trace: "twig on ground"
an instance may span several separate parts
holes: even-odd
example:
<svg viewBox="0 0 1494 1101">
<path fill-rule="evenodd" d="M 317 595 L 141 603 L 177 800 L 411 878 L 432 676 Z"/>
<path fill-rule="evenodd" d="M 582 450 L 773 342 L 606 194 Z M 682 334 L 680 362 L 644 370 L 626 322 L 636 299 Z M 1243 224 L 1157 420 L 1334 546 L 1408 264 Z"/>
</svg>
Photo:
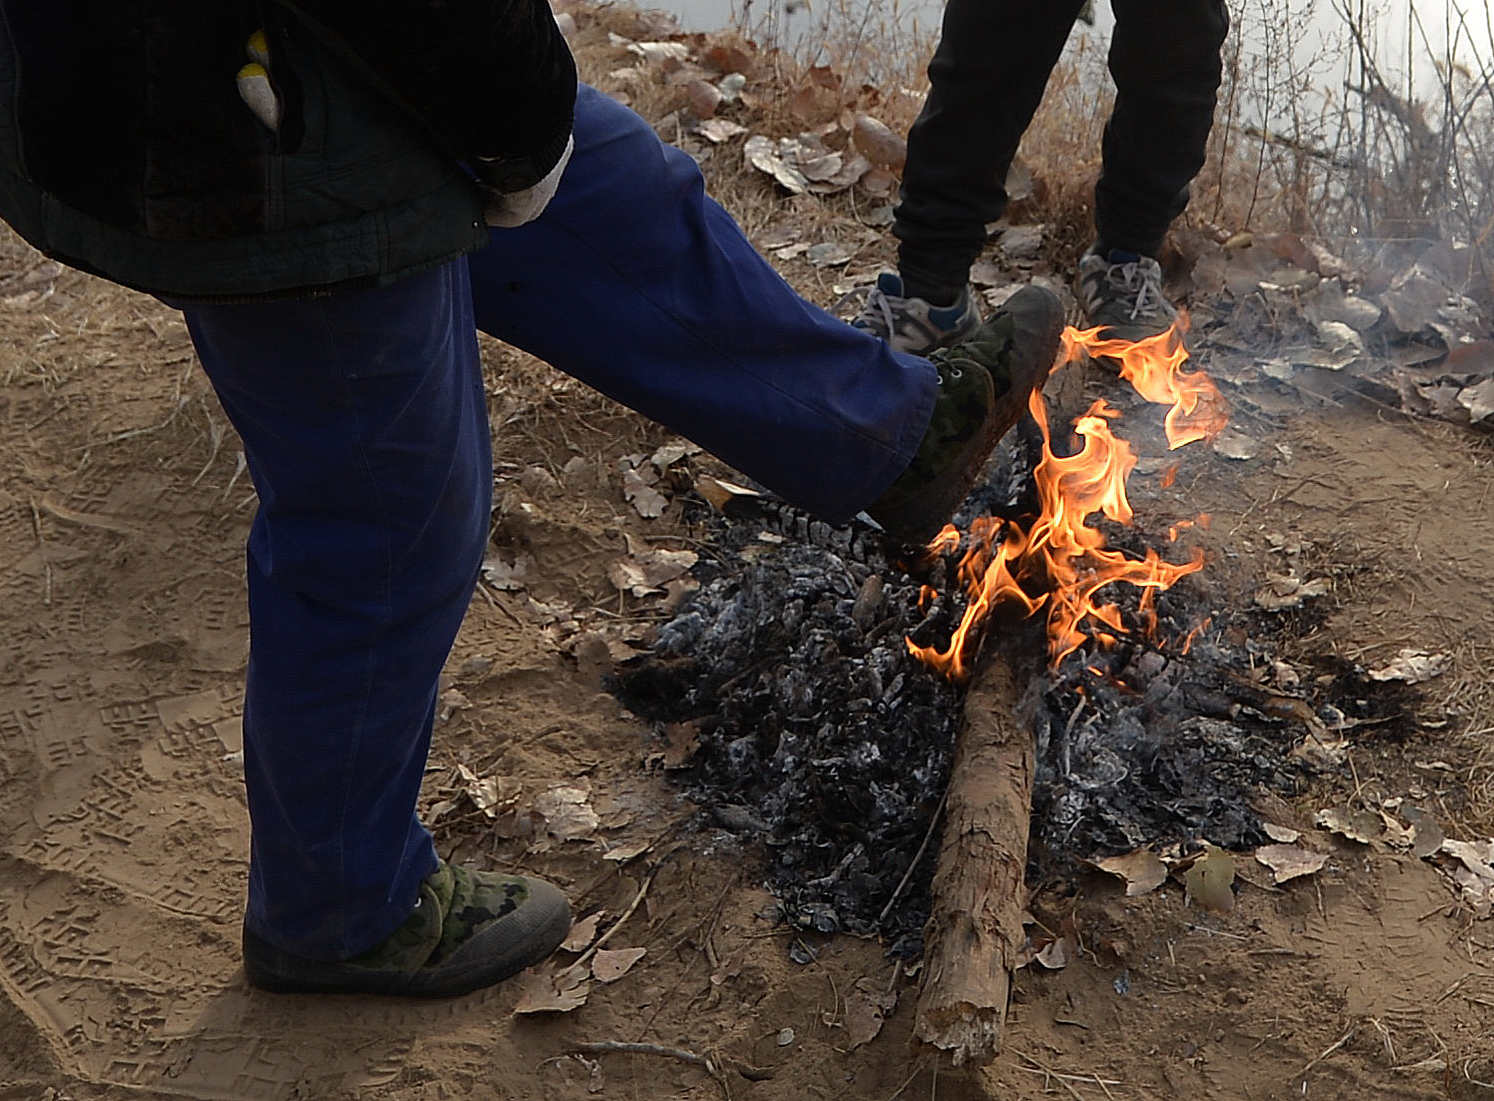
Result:
<svg viewBox="0 0 1494 1101">
<path fill-rule="evenodd" d="M 1308 1062 L 1294 1077 L 1300 1077 L 1305 1074 L 1324 1059 L 1344 1046 L 1353 1035 L 1355 1027 L 1352 1021 L 1341 1037 L 1317 1056 Z"/>
<path fill-rule="evenodd" d="M 635 912 L 650 888 L 657 871 L 656 869 L 644 881 L 629 906 L 612 926 L 596 940 L 571 964 L 557 976 L 557 980 L 562 976 L 581 969 L 626 921 Z"/>
<path fill-rule="evenodd" d="M 644 1042 L 612 1041 L 579 1042 L 570 1046 L 573 1051 L 591 1054 L 614 1053 L 653 1055 L 672 1058 L 703 1068 L 727 1089 L 722 1070 L 729 1070 L 751 1081 L 764 1081 L 774 1078 L 774 1071 L 729 1058 L 718 1053 L 702 1054 L 691 1050 Z"/>
<path fill-rule="evenodd" d="M 913 1072 L 905 1081 L 886 1101 L 896 1101 L 912 1083 L 919 1073 L 919 1069 L 915 1069 Z"/>
<path fill-rule="evenodd" d="M 38 553 L 44 569 L 44 580 L 43 605 L 50 606 L 52 602 L 52 569 L 50 559 L 42 529 L 40 513 L 36 502 L 33 498 L 30 503 L 34 531 L 37 542 Z"/>
<path fill-rule="evenodd" d="M 1046 1079 L 1055 1081 L 1066 1090 L 1077 1101 L 1088 1101 L 1074 1087 L 1064 1080 L 1066 1076 L 1054 1072 L 1047 1068 L 1039 1066 L 1023 1066 L 1019 1065 L 1015 1069 L 1041 1075 Z"/>
<path fill-rule="evenodd" d="M 1012 1052 L 1032 1066 L 1019 1066 L 1015 1068 L 1031 1073 L 1042 1074 L 1059 1082 L 1073 1096 L 1083 1101 L 1082 1096 L 1069 1083 L 1069 1081 L 1097 1084 L 1107 1097 L 1113 1097 L 1109 1087 L 1123 1085 L 1122 1081 L 1104 1079 L 1097 1075 L 1085 1075 L 1067 1074 L 1057 1071 L 1024 1052 Z"/>
<path fill-rule="evenodd" d="M 94 527 L 126 535 L 138 535 L 142 529 L 131 523 L 111 516 L 89 513 L 69 508 L 44 496 L 39 502 L 33 502 L 33 511 L 38 507 L 57 519 L 85 526 Z"/>
<path fill-rule="evenodd" d="M 933 813 L 928 827 L 919 847 L 912 858 L 907 869 L 878 917 L 878 926 L 882 925 L 907 885 L 924 854 L 940 822 L 948 796 L 948 785 L 945 790 L 938 805 Z"/>
</svg>

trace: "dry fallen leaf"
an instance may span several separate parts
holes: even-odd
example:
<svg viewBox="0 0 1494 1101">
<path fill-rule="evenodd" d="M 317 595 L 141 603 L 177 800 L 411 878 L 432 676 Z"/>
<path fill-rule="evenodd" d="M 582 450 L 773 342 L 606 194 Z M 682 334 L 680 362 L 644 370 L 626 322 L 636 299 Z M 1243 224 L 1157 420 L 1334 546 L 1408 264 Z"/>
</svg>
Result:
<svg viewBox="0 0 1494 1101">
<path fill-rule="evenodd" d="M 608 572 L 609 579 L 615 587 L 636 597 L 643 597 L 661 591 L 668 583 L 684 576 L 698 561 L 698 555 L 692 551 L 675 551 L 657 548 L 614 562 Z"/>
<path fill-rule="evenodd" d="M 1445 840 L 1444 832 L 1435 817 L 1413 806 L 1408 805 L 1402 808 L 1402 813 L 1411 825 L 1411 855 L 1418 859 L 1424 859 L 1438 852 Z"/>
<path fill-rule="evenodd" d="M 570 968 L 557 972 L 553 964 L 545 964 L 531 971 L 523 978 L 519 998 L 513 1011 L 515 1015 L 543 1012 L 568 1012 L 585 1004 L 589 990 L 587 970 Z"/>
<path fill-rule="evenodd" d="M 589 946 L 596 935 L 599 923 L 603 915 L 603 911 L 598 911 L 573 925 L 565 941 L 561 944 L 560 949 L 567 952 L 579 953 Z"/>
<path fill-rule="evenodd" d="M 816 83 L 809 83 L 793 90 L 784 101 L 790 112 L 806 123 L 812 124 L 829 114 L 833 113 L 839 98 L 835 90 Z"/>
<path fill-rule="evenodd" d="M 612 950 L 600 949 L 595 953 L 592 962 L 592 975 L 603 983 L 609 983 L 623 976 L 646 954 L 647 949 L 642 947 Z"/>
<path fill-rule="evenodd" d="M 477 807 L 489 818 L 496 818 L 499 813 L 514 806 L 522 793 L 522 783 L 514 777 L 492 775 L 480 777 L 464 763 L 458 763 L 457 770 L 462 788 Z"/>
<path fill-rule="evenodd" d="M 827 242 L 810 247 L 806 254 L 806 258 L 817 267 L 836 266 L 847 263 L 855 254 L 855 249 L 838 242 Z"/>
<path fill-rule="evenodd" d="M 743 486 L 706 476 L 702 476 L 695 481 L 695 490 L 719 511 L 725 512 L 730 505 L 738 500 L 757 501 L 762 500 L 762 494 Z"/>
<path fill-rule="evenodd" d="M 660 760 L 665 769 L 677 769 L 687 767 L 699 747 L 699 721 L 665 724 L 659 732 L 666 745 Z"/>
<path fill-rule="evenodd" d="M 879 120 L 867 115 L 859 115 L 853 124 L 852 139 L 855 146 L 872 164 L 880 168 L 895 170 L 902 167 L 906 159 L 906 140 Z"/>
<path fill-rule="evenodd" d="M 641 57 L 647 62 L 657 64 L 667 61 L 684 61 L 688 59 L 689 49 L 685 43 L 674 41 L 646 41 L 629 43 L 625 48 Z"/>
<path fill-rule="evenodd" d="M 896 1000 L 886 995 L 859 992 L 847 998 L 845 1017 L 845 1026 L 849 1049 L 853 1050 L 868 1043 L 878 1035 L 886 1017 L 890 1001 Z"/>
<path fill-rule="evenodd" d="M 440 694 L 439 703 L 438 721 L 446 723 L 456 711 L 468 709 L 472 706 L 471 701 L 457 688 L 448 688 Z"/>
<path fill-rule="evenodd" d="M 1471 870 L 1490 879 L 1494 879 L 1494 839 L 1483 841 L 1464 841 L 1449 839 L 1443 842 L 1440 851 L 1449 855 L 1462 862 Z"/>
<path fill-rule="evenodd" d="M 735 952 L 722 959 L 709 978 L 710 984 L 718 986 L 730 979 L 737 977 L 741 972 L 745 962 L 748 947 L 744 945 L 737 948 Z"/>
<path fill-rule="evenodd" d="M 1097 862 L 1096 867 L 1103 871 L 1118 876 L 1126 882 L 1126 896 L 1132 897 L 1147 893 L 1159 886 L 1165 881 L 1168 873 L 1166 865 L 1157 854 L 1148 849 L 1140 849 L 1131 853 L 1108 857 Z"/>
<path fill-rule="evenodd" d="M 874 166 L 861 176 L 858 182 L 862 190 L 871 196 L 891 196 L 897 184 L 897 177 L 888 169 Z"/>
<path fill-rule="evenodd" d="M 1367 844 L 1382 837 L 1385 831 L 1385 822 L 1379 814 L 1365 809 L 1357 809 L 1344 805 L 1319 811 L 1316 817 L 1316 824 L 1351 840 Z"/>
<path fill-rule="evenodd" d="M 1279 884 L 1300 876 L 1311 874 L 1320 870 L 1326 862 L 1328 854 L 1315 852 L 1298 846 L 1286 844 L 1261 846 L 1255 853 L 1256 860 L 1272 871 L 1274 882 Z"/>
<path fill-rule="evenodd" d="M 1440 675 L 1452 661 L 1450 655 L 1412 648 L 1402 648 L 1397 656 L 1384 666 L 1368 672 L 1369 678 L 1376 681 L 1402 681 L 1412 684 L 1421 683 Z"/>
<path fill-rule="evenodd" d="M 692 79 L 685 86 L 686 95 L 691 110 L 697 118 L 704 120 L 712 118 L 723 97 L 718 88 L 709 82 L 701 79 Z"/>
<path fill-rule="evenodd" d="M 1210 844 L 1203 853 L 1183 872 L 1183 878 L 1189 899 L 1203 908 L 1217 912 L 1226 913 L 1233 909 L 1235 898 L 1232 888 L 1235 872 L 1233 859 L 1228 852 Z"/>
<path fill-rule="evenodd" d="M 589 1060 L 579 1053 L 573 1053 L 572 1057 L 588 1071 L 587 1091 L 590 1095 L 602 1092 L 605 1088 L 605 1081 L 603 1077 L 601 1059 Z"/>
<path fill-rule="evenodd" d="M 598 828 L 599 819 L 589 802 L 589 793 L 581 788 L 565 784 L 558 784 L 534 796 L 534 811 L 544 819 L 546 832 L 557 840 L 563 842 L 588 837 Z"/>
<path fill-rule="evenodd" d="M 1389 845 L 1401 851 L 1409 851 L 1412 847 L 1415 834 L 1413 829 L 1402 825 L 1400 821 L 1382 809 L 1378 811 L 1381 818 L 1383 829 L 1381 839 Z"/>
<path fill-rule="evenodd" d="M 511 564 L 494 555 L 485 559 L 482 565 L 483 580 L 492 588 L 504 591 L 513 591 L 523 589 L 525 582 L 525 578 L 534 562 L 531 556 L 521 555 Z"/>
<path fill-rule="evenodd" d="M 1062 920 L 1057 937 L 1042 945 L 1037 951 L 1033 959 L 1047 969 L 1056 970 L 1064 968 L 1070 962 L 1078 957 L 1080 942 L 1079 932 L 1074 915 L 1070 914 Z M 1045 933 L 1044 936 L 1051 936 L 1051 933 Z M 1031 938 L 1034 943 L 1038 938 Z"/>
<path fill-rule="evenodd" d="M 747 128 L 731 120 L 720 118 L 712 118 L 701 122 L 697 129 L 701 135 L 713 143 L 718 144 L 747 132 Z"/>
<path fill-rule="evenodd" d="M 1494 910 L 1494 840 L 1467 842 L 1450 839 L 1443 842 L 1439 852 L 1451 857 L 1458 862 L 1451 870 L 1452 876 L 1461 888 L 1464 901 L 1471 907 L 1476 918 L 1488 918 Z"/>
<path fill-rule="evenodd" d="M 660 472 L 666 471 L 676 463 L 689 456 L 699 454 L 702 449 L 697 445 L 685 442 L 676 442 L 659 446 L 649 457 L 648 462 Z"/>
<path fill-rule="evenodd" d="M 1262 823 L 1263 831 L 1275 842 L 1286 844 L 1295 842 L 1302 836 L 1298 830 L 1267 821 Z"/>
<path fill-rule="evenodd" d="M 771 139 L 761 135 L 754 135 L 745 142 L 743 149 L 744 155 L 750 165 L 771 176 L 784 188 L 794 194 L 801 194 L 809 190 L 809 182 L 802 172 L 788 164 L 779 153 L 778 144 Z"/>
<path fill-rule="evenodd" d="M 649 842 L 634 842 L 618 845 L 606 851 L 602 856 L 603 860 L 619 863 L 624 863 L 647 851 L 650 847 Z"/>
<path fill-rule="evenodd" d="M 832 180 L 842 168 L 844 158 L 841 153 L 832 151 L 816 156 L 808 156 L 798 160 L 798 167 L 808 180 L 815 182 L 821 182 Z"/>
<path fill-rule="evenodd" d="M 668 507 L 668 499 L 652 487 L 651 482 L 657 479 L 657 475 L 647 476 L 635 469 L 625 470 L 622 476 L 622 486 L 624 498 L 632 504 L 639 515 L 650 519 L 660 517 Z"/>
<path fill-rule="evenodd" d="M 1256 592 L 1254 599 L 1256 604 L 1269 611 L 1277 611 L 1300 606 L 1308 599 L 1325 595 L 1329 590 L 1329 581 L 1324 578 L 1318 578 L 1305 582 L 1293 576 L 1268 574 L 1268 584 Z"/>
<path fill-rule="evenodd" d="M 1456 399 L 1459 405 L 1468 411 L 1470 422 L 1477 424 L 1494 417 L 1494 379 L 1486 379 L 1481 382 L 1461 390 Z"/>
<path fill-rule="evenodd" d="M 704 51 L 701 59 L 723 73 L 744 73 L 751 67 L 751 56 L 742 49 L 731 45 L 715 44 Z"/>
<path fill-rule="evenodd" d="M 1036 953 L 1035 961 L 1050 970 L 1064 969 L 1077 953 L 1077 947 L 1067 936 L 1060 936 L 1047 944 Z"/>
</svg>

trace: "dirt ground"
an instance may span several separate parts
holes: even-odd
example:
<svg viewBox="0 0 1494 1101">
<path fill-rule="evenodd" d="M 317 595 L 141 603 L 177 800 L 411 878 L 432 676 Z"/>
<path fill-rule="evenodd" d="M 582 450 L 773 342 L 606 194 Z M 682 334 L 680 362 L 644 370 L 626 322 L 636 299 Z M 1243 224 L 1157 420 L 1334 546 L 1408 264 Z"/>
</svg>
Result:
<svg viewBox="0 0 1494 1101">
<path fill-rule="evenodd" d="M 1402 414 L 1348 394 L 1237 408 L 1234 429 L 1260 446 L 1245 460 L 1199 449 L 1173 486 L 1139 496 L 1138 523 L 1149 530 L 1206 511 L 1210 577 L 1221 603 L 1245 602 L 1287 558 L 1332 586 L 1318 617 L 1303 620 L 1284 657 L 1384 662 L 1409 645 L 1452 656 L 1418 729 L 1398 742 L 1355 731 L 1346 767 L 1271 817 L 1329 856 L 1322 870 L 1279 885 L 1245 856 L 1233 912 L 1199 910 L 1175 882 L 1130 899 L 1117 879 L 1097 874 L 1052 903 L 1075 917 L 1080 951 L 1063 968 L 1018 971 L 1002 1056 L 975 1075 L 937 1066 L 910 1040 L 918 977 L 893 966 L 873 940 L 833 938 L 811 964 L 795 964 L 749 847 L 697 823 L 660 766 L 661 746 L 601 688 L 600 673 L 661 616 L 660 599 L 621 592 L 618 569 L 656 549 L 701 549 L 673 504 L 650 519 L 627 472 L 672 441 L 667 434 L 496 343 L 485 344 L 498 459 L 494 562 L 452 654 L 424 801 L 445 853 L 549 876 L 563 885 L 588 926 L 559 963 L 569 965 L 601 933 L 590 980 L 541 1012 L 527 980 L 439 1004 L 271 996 L 245 987 L 237 949 L 248 840 L 238 752 L 245 639 L 241 546 L 255 504 L 236 446 L 197 369 L 179 316 L 150 300 L 52 265 L 7 235 L 0 243 L 0 590 L 5 598 L 0 694 L 0 1099 L 394 1099 L 736 1098 L 742 1101 L 926 1098 L 1494 1098 L 1494 925 L 1476 918 L 1442 869 L 1381 842 L 1358 843 L 1314 826 L 1316 811 L 1347 800 L 1412 799 L 1434 811 L 1450 836 L 1489 837 L 1487 725 L 1494 459 L 1489 437 Z M 694 454 L 670 469 L 709 472 L 711 460 Z"/>
</svg>

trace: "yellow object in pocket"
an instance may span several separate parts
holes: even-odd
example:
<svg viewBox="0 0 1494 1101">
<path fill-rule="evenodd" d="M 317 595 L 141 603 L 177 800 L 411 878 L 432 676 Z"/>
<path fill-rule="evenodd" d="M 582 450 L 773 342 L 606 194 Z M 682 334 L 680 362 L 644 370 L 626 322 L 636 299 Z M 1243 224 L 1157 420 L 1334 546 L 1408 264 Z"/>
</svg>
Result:
<svg viewBox="0 0 1494 1101">
<path fill-rule="evenodd" d="M 244 102 L 262 123 L 273 131 L 278 130 L 280 119 L 280 105 L 264 66 L 258 63 L 251 63 L 242 67 L 238 72 L 236 80 L 239 93 Z"/>
<path fill-rule="evenodd" d="M 267 69 L 269 65 L 268 41 L 264 31 L 261 29 L 254 32 L 246 43 L 246 51 L 250 60 Z"/>
</svg>

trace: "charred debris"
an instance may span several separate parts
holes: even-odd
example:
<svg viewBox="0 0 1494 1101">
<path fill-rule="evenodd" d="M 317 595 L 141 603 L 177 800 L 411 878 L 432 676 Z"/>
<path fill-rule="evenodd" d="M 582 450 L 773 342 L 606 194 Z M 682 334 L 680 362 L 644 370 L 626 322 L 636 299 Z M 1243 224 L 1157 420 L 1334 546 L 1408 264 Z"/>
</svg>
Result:
<svg viewBox="0 0 1494 1101">
<path fill-rule="evenodd" d="M 841 932 L 882 938 L 893 956 L 920 955 L 940 808 L 963 710 L 964 690 L 910 654 L 905 640 L 944 646 L 964 611 L 965 598 L 945 584 L 954 564 L 949 556 L 911 562 L 892 556 L 872 525 L 829 526 L 763 496 L 723 512 L 699 508 L 710 546 L 694 570 L 700 587 L 660 629 L 651 654 L 621 668 L 609 687 L 674 750 L 670 775 L 699 807 L 702 826 L 762 844 L 766 882 L 800 936 L 791 951 L 802 962 L 812 956 L 818 936 Z M 1263 788 L 1288 796 L 1300 791 L 1323 761 L 1302 744 L 1345 721 L 1344 709 L 1281 693 L 1255 671 L 1273 666 L 1272 647 L 1289 618 L 1254 608 L 1218 607 L 1197 574 L 1155 597 L 1153 638 L 1123 637 L 1107 650 L 1089 642 L 1049 669 L 1042 622 L 1000 619 L 987 624 L 981 659 L 1011 662 L 1025 688 L 1013 708 L 1032 732 L 1036 756 L 1028 882 L 1073 876 L 1087 860 L 1148 847 L 1214 845 L 1241 850 L 1267 841 L 1250 796 Z M 1028 505 L 1019 463 L 1002 449 L 987 487 L 967 506 L 969 515 L 1015 515 Z M 1135 529 L 1112 526 L 1109 544 L 1141 555 L 1145 536 Z M 1139 621 L 1136 589 L 1109 586 L 1128 624 Z M 1355 671 L 1336 669 L 1334 687 L 1353 694 Z M 1377 702 L 1359 698 L 1360 719 L 1368 719 Z"/>
</svg>

